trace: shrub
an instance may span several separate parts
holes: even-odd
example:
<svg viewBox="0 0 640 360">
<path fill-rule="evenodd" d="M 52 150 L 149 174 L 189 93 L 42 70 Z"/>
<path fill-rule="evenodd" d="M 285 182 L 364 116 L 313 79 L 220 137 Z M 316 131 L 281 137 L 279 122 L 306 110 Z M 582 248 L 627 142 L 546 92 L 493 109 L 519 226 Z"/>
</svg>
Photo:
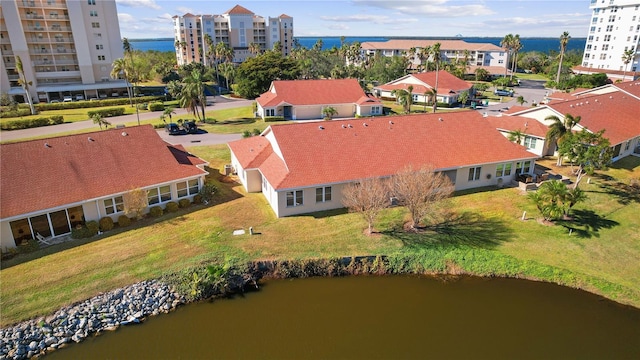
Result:
<svg viewBox="0 0 640 360">
<path fill-rule="evenodd" d="M 153 124 L 154 129 L 164 129 L 166 125 L 162 123 L 158 124 Z"/>
<path fill-rule="evenodd" d="M 189 199 L 180 199 L 178 203 L 178 204 L 180 208 L 184 208 L 189 207 L 191 203 Z"/>
<path fill-rule="evenodd" d="M 117 108 L 112 108 L 90 111 L 87 113 L 90 118 L 94 115 L 96 114 L 100 114 L 103 118 L 123 115 L 125 111 L 125 108 L 121 107 Z"/>
<path fill-rule="evenodd" d="M 155 103 L 151 103 L 148 105 L 148 109 L 151 111 L 163 111 L 164 109 L 164 104 L 161 102 L 153 102 Z"/>
<path fill-rule="evenodd" d="M 200 194 L 196 194 L 193 199 L 193 203 L 197 204 L 201 204 L 202 202 L 202 196 Z"/>
<path fill-rule="evenodd" d="M 106 217 L 101 218 L 99 221 L 99 226 L 101 231 L 108 231 L 114 228 L 114 223 L 111 217 L 106 216 Z"/>
<path fill-rule="evenodd" d="M 242 135 L 243 138 L 247 138 L 252 136 L 252 134 L 249 130 L 245 130 Z"/>
<path fill-rule="evenodd" d="M 198 195 L 201 197 L 201 201 L 205 204 L 206 204 L 210 201 L 211 201 L 215 193 L 217 193 L 217 188 L 215 185 L 211 184 L 205 184 L 201 189 Z"/>
<path fill-rule="evenodd" d="M 149 214 L 153 217 L 158 217 L 162 215 L 163 213 L 163 209 L 159 206 L 154 206 L 150 208 Z"/>
<path fill-rule="evenodd" d="M 41 103 L 34 105 L 38 111 L 49 110 L 60 110 L 69 109 L 88 108 L 92 108 L 108 106 L 129 105 L 129 98 L 125 96 L 121 98 L 103 99 L 95 101 L 79 101 L 71 102 L 49 103 Z M 147 96 L 145 97 L 139 97 L 134 101 L 139 102 L 146 102 L 163 100 L 165 96 Z"/>
<path fill-rule="evenodd" d="M 274 116 L 270 117 L 265 117 L 264 120 L 266 122 L 285 121 L 284 117 L 280 116 Z"/>
<path fill-rule="evenodd" d="M 4 118 L 19 117 L 32 115 L 30 109 L 25 109 L 7 110 L 6 111 L 4 107 L 3 108 L 0 113 L 0 116 Z"/>
<path fill-rule="evenodd" d="M 178 203 L 171 201 L 173 202 L 168 202 L 165 207 L 166 211 L 170 212 L 174 212 L 178 211 L 179 207 Z"/>
<path fill-rule="evenodd" d="M 254 128 L 252 132 L 254 136 L 257 136 L 261 134 L 261 130 L 260 130 L 256 128 Z"/>
<path fill-rule="evenodd" d="M 217 122 L 218 121 L 214 118 L 206 118 L 204 122 L 208 124 L 216 124 Z"/>
<path fill-rule="evenodd" d="M 148 108 L 148 104 L 146 103 L 139 103 L 141 104 L 137 104 L 137 108 L 141 110 L 147 110 Z"/>
<path fill-rule="evenodd" d="M 131 224 L 131 220 L 128 216 L 124 215 L 120 215 L 118 218 L 118 225 L 121 227 L 125 227 L 130 225 Z"/>
<path fill-rule="evenodd" d="M 62 124 L 64 121 L 64 119 L 62 115 L 55 115 L 50 117 L 52 123 L 55 124 Z"/>
<path fill-rule="evenodd" d="M 76 239 L 89 238 L 97 234 L 99 229 L 99 224 L 95 221 L 88 221 L 84 226 L 77 228 L 73 228 L 71 232 L 71 238 Z"/>
<path fill-rule="evenodd" d="M 91 232 L 92 236 L 98 233 L 99 231 L 99 226 L 98 222 L 94 221 L 90 221 L 86 223 L 86 225 L 87 229 Z"/>
<path fill-rule="evenodd" d="M 46 126 L 54 124 L 58 124 L 63 122 L 63 117 L 58 115 L 59 116 L 45 117 L 36 118 L 28 119 L 21 119 L 11 120 L 5 121 L 0 124 L 0 129 L 5 130 L 10 130 L 25 129 Z"/>
</svg>

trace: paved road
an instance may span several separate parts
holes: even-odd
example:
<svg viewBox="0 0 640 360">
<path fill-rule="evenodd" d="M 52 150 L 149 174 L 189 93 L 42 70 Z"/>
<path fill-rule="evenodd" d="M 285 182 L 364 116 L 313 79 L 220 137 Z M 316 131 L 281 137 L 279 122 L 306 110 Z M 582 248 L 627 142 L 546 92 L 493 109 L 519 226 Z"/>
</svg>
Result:
<svg viewBox="0 0 640 360">
<path fill-rule="evenodd" d="M 514 87 L 514 91 L 515 91 L 513 99 L 507 102 L 501 103 L 490 103 L 489 106 L 478 108 L 478 111 L 482 113 L 486 113 L 491 116 L 498 115 L 499 112 L 504 111 L 513 106 L 519 106 L 516 100 L 518 96 L 523 96 L 526 102 L 523 106 L 530 106 L 534 103 L 541 103 L 549 91 L 544 86 L 544 81 L 522 80 L 520 86 Z"/>
<path fill-rule="evenodd" d="M 62 133 L 80 130 L 91 129 L 97 130 L 100 128 L 91 120 L 76 122 L 21 130 L 5 131 L 0 131 L 0 141 L 13 141 L 28 138 L 46 136 L 55 136 Z M 190 135 L 174 136 L 169 136 L 162 130 L 158 132 L 161 137 L 172 144 L 181 144 L 185 146 L 200 145 L 208 145 L 224 143 L 241 138 L 241 134 L 216 134 L 206 133 Z M 240 100 L 228 99 L 221 97 L 215 97 L 213 105 L 207 106 L 206 111 L 248 106 L 254 101 L 250 100 Z M 108 118 L 109 122 L 114 126 L 119 124 L 134 123 L 138 122 L 136 114 Z M 146 112 L 139 114 L 140 121 L 156 119 L 161 115 L 161 112 Z M 176 108 L 174 118 L 187 114 L 187 110 L 180 108 Z"/>
</svg>

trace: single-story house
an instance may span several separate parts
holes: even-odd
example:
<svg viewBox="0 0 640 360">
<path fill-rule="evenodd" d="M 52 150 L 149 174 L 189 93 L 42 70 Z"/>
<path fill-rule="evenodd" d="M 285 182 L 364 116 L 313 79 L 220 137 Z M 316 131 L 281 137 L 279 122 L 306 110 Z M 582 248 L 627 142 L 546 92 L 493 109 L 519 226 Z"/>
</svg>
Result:
<svg viewBox="0 0 640 360">
<path fill-rule="evenodd" d="M 374 87 L 373 91 L 376 96 L 382 98 L 395 98 L 394 90 L 401 89 L 408 91 L 410 86 L 412 86 L 412 94 L 414 103 L 427 103 L 432 101 L 432 96 L 427 93 L 436 87 L 436 71 L 426 72 L 410 74 L 382 85 Z M 471 99 L 473 92 L 473 84 L 460 79 L 444 70 L 437 71 L 437 99 L 439 103 L 453 104 L 457 102 L 459 94 L 464 91 L 468 91 Z"/>
<path fill-rule="evenodd" d="M 553 101 L 548 104 L 519 111 L 512 114 L 523 117 L 534 119 L 548 127 L 553 122 L 545 119 L 552 114 L 563 120 L 566 113 L 582 119 L 574 128 L 574 132 L 583 129 L 593 132 L 605 131 L 604 135 L 610 142 L 614 150 L 613 162 L 636 152 L 640 153 L 640 99 L 624 91 L 614 91 L 597 95 L 584 95 L 573 99 L 562 101 Z M 640 85 L 636 88 L 640 91 Z"/>
<path fill-rule="evenodd" d="M 0 248 L 11 248 L 39 235 L 45 238 L 58 237 L 69 234 L 74 227 L 80 226 L 87 221 L 100 219 L 107 216 L 117 222 L 119 216 L 124 214 L 125 205 L 123 195 L 135 189 L 146 190 L 148 206 L 164 206 L 167 202 L 193 198 L 204 184 L 207 162 L 187 152 L 183 147 L 169 144 L 163 141 L 151 125 L 147 125 L 5 144 L 0 145 L 1 170 L 0 215 Z"/>
<path fill-rule="evenodd" d="M 247 192 L 262 192 L 275 213 L 279 217 L 339 208 L 343 207 L 341 199 L 344 186 L 363 178 L 388 177 L 409 166 L 415 168 L 430 165 L 450 178 L 458 190 L 510 183 L 518 173 L 532 174 L 537 156 L 505 138 L 477 112 L 457 112 L 446 114 L 419 114 L 389 117 L 376 117 L 323 122 L 270 125 L 261 135 L 230 142 L 231 164 Z"/>
<path fill-rule="evenodd" d="M 321 79 L 319 80 L 289 80 L 273 81 L 268 91 L 256 99 L 257 105 L 257 115 L 262 118 L 271 117 L 282 117 L 286 120 L 318 120 L 324 118 L 323 109 L 327 107 L 332 107 L 338 112 L 332 118 L 381 115 L 383 111 L 382 103 L 377 99 L 367 95 L 361 87 L 357 79 Z"/>
<path fill-rule="evenodd" d="M 504 136 L 508 138 L 512 134 L 519 131 L 522 136 L 519 143 L 529 151 L 539 156 L 552 155 L 549 152 L 550 145 L 545 140 L 548 127 L 538 121 L 533 120 L 529 118 L 518 116 L 488 116 L 485 119 Z"/>
</svg>

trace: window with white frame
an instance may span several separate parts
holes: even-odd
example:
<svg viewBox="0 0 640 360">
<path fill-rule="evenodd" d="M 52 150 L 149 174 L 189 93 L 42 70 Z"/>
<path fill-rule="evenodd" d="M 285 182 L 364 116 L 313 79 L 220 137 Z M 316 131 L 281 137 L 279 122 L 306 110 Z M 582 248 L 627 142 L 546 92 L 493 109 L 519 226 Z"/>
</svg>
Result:
<svg viewBox="0 0 640 360">
<path fill-rule="evenodd" d="M 177 197 L 180 198 L 188 196 L 196 195 L 199 191 L 199 183 L 198 179 L 193 179 L 188 181 L 182 182 L 180 182 L 176 184 L 177 188 Z"/>
<path fill-rule="evenodd" d="M 316 188 L 316 203 L 325 202 L 331 201 L 332 195 L 332 188 L 330 187 L 319 187 L 321 188 Z"/>
<path fill-rule="evenodd" d="M 524 146 L 528 149 L 534 149 L 536 146 L 537 139 L 536 138 L 527 136 L 524 140 Z"/>
<path fill-rule="evenodd" d="M 520 162 L 516 162 L 516 174 L 522 174 L 520 173 L 526 174 L 530 173 L 531 167 L 531 162 L 529 159 L 528 161 Z"/>
<path fill-rule="evenodd" d="M 630 150 L 629 149 L 632 141 L 630 140 L 626 142 L 624 151 Z"/>
<path fill-rule="evenodd" d="M 505 163 L 501 164 L 498 164 L 496 170 L 496 177 L 503 177 L 511 175 L 511 173 L 512 163 Z"/>
<path fill-rule="evenodd" d="M 469 169 L 469 172 L 468 181 L 476 181 L 480 179 L 481 167 L 473 167 Z"/>
<path fill-rule="evenodd" d="M 92 22 L 92 28 L 100 28 L 100 24 L 97 22 Z"/>
<path fill-rule="evenodd" d="M 380 106 L 372 106 L 371 109 L 371 114 L 374 115 L 378 115 L 382 114 L 382 107 Z"/>
<path fill-rule="evenodd" d="M 148 204 L 151 205 L 163 202 L 170 201 L 171 199 L 171 191 L 169 185 L 165 185 L 155 188 L 150 189 L 146 192 L 148 192 Z"/>
<path fill-rule="evenodd" d="M 290 191 L 286 193 L 286 199 L 287 207 L 291 207 L 302 206 L 303 204 L 303 191 L 301 190 L 298 190 L 294 191 Z"/>
<path fill-rule="evenodd" d="M 123 197 L 121 196 L 111 198 L 103 200 L 106 214 L 112 214 L 124 211 L 124 208 Z"/>
<path fill-rule="evenodd" d="M 270 108 L 272 109 L 265 109 L 265 116 L 271 117 L 275 116 L 275 109 Z"/>
</svg>

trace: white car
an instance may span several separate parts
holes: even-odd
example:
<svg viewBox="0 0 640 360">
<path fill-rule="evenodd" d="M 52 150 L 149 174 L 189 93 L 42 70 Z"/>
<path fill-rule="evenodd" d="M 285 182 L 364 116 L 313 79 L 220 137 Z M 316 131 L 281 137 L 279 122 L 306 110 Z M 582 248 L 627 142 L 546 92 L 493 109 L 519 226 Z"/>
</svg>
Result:
<svg viewBox="0 0 640 360">
<path fill-rule="evenodd" d="M 72 96 L 64 96 L 63 98 L 63 102 L 72 102 L 73 100 Z"/>
<path fill-rule="evenodd" d="M 79 101 L 80 100 L 84 100 L 84 99 L 83 95 L 79 94 L 77 95 L 76 95 L 75 99 Z"/>
</svg>

